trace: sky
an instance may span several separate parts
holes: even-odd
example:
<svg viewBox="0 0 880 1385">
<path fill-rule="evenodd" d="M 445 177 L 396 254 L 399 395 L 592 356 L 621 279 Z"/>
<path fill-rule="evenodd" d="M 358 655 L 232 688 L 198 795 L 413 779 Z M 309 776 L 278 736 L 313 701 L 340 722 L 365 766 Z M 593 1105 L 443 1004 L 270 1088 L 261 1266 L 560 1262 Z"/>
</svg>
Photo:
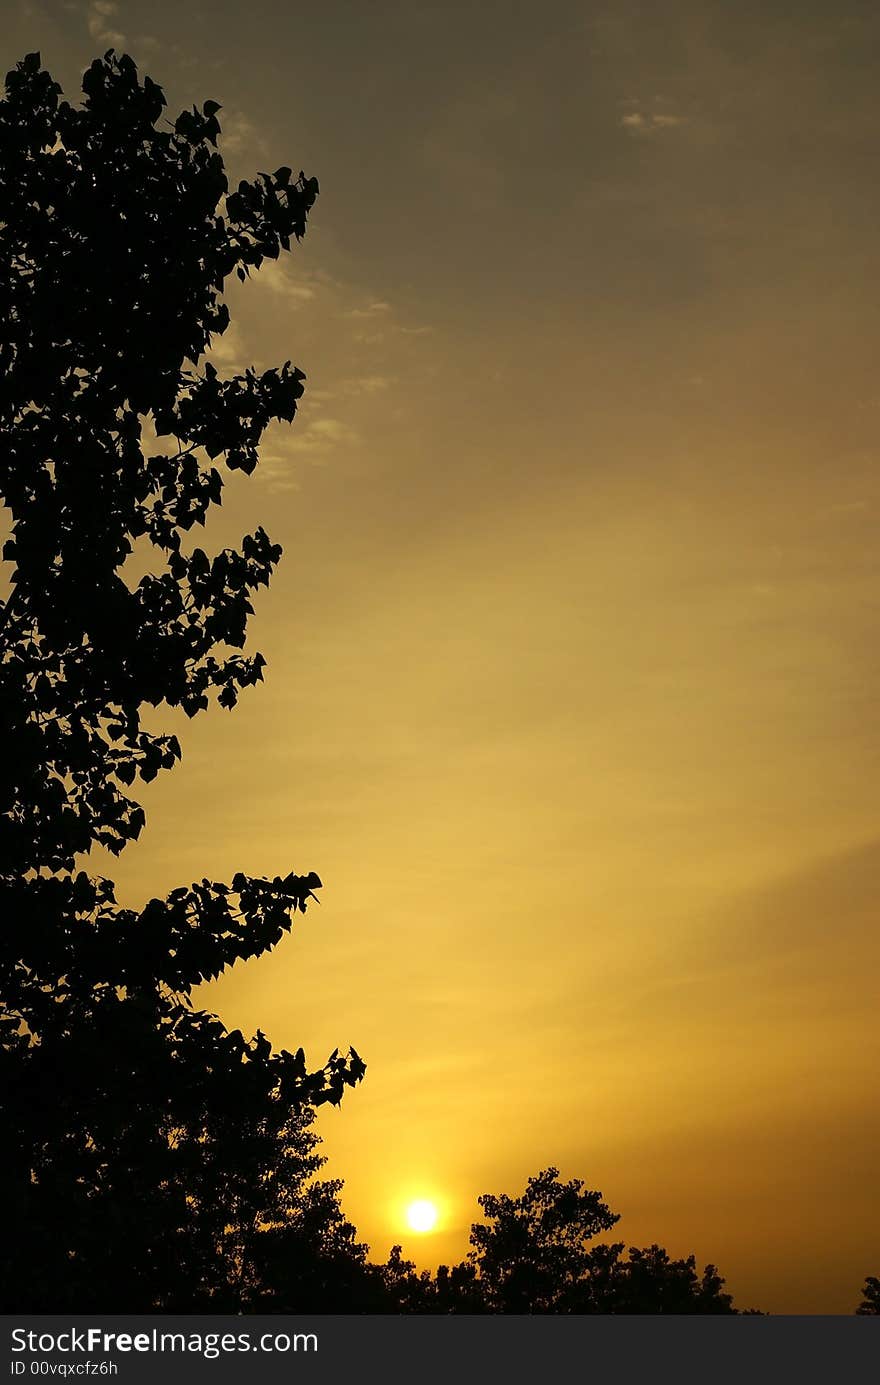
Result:
<svg viewBox="0 0 880 1385">
<path fill-rule="evenodd" d="M 148 829 L 110 872 L 133 905 L 194 878 L 318 870 L 323 896 L 272 954 L 234 968 L 198 997 L 232 1025 L 322 1058 L 353 1043 L 369 1065 L 363 1085 L 318 1119 L 331 1176 L 344 1178 L 343 1206 L 379 1258 L 397 1241 L 422 1266 L 463 1257 L 479 1193 L 517 1192 L 548 1164 L 600 1191 L 622 1218 L 614 1235 L 718 1264 L 738 1305 L 776 1312 L 852 1312 L 878 1261 L 877 1147 L 880 648 L 878 300 L 880 13 L 873 3 L 689 0 L 393 2 L 10 0 L 0 44 L 6 67 L 35 47 L 72 99 L 89 60 L 114 45 L 165 87 L 170 109 L 219 100 L 225 159 L 234 180 L 285 164 L 319 177 L 322 190 L 301 248 L 228 296 L 234 323 L 213 354 L 224 370 L 293 360 L 308 376 L 298 420 L 270 432 L 255 476 L 231 478 L 208 544 L 216 549 L 263 524 L 286 554 L 252 621 L 250 645 L 267 656 L 266 681 L 229 714 L 217 709 L 183 727 L 183 765 L 144 790 Z M 406 1229 L 402 1209 L 416 1196 L 438 1203 L 438 1230 L 420 1237 Z"/>
</svg>

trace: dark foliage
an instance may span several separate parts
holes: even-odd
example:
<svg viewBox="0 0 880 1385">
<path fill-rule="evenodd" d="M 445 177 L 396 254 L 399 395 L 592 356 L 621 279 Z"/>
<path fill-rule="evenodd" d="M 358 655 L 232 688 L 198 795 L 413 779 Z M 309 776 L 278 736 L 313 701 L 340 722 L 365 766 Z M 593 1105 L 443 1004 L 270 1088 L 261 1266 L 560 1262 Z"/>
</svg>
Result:
<svg viewBox="0 0 880 1385">
<path fill-rule="evenodd" d="M 33 53 L 8 74 L 0 114 L 0 491 L 12 532 L 2 551 L 11 590 L 0 615 L 0 1081 L 3 1093 L 5 1220 L 0 1294 L 7 1308 L 135 1310 L 248 1300 L 256 1261 L 280 1226 L 308 1227 L 312 1258 L 353 1239 L 335 1205 L 335 1184 L 306 1191 L 318 1163 L 308 1129 L 311 1110 L 360 1080 L 365 1067 L 354 1050 L 310 1071 L 303 1053 L 275 1052 L 260 1033 L 251 1041 L 190 1005 L 190 989 L 232 964 L 274 948 L 322 883 L 316 873 L 188 884 L 136 911 L 118 906 L 112 883 L 77 867 L 94 844 L 118 853 L 141 833 L 145 819 L 131 787 L 173 766 L 181 754 L 177 738 L 146 728 L 144 706 L 181 708 L 191 718 L 215 699 L 226 709 L 263 676 L 264 658 L 243 652 L 252 593 L 267 585 L 281 552 L 262 529 L 212 557 L 183 539 L 221 501 L 223 467 L 251 473 L 265 428 L 274 420 L 293 420 L 305 377 L 291 365 L 221 378 L 203 354 L 230 321 L 221 293 L 230 274 L 243 278 L 303 236 L 318 182 L 283 167 L 227 193 L 215 101 L 166 122 L 162 89 L 111 51 L 85 72 L 83 106 L 73 108 Z M 133 582 L 125 565 L 137 546 L 151 555 L 148 574 Z"/>
<path fill-rule="evenodd" d="M 624 1258 L 624 1243 L 589 1245 L 597 1237 L 609 1231 L 620 1218 L 605 1205 L 600 1193 L 586 1190 L 580 1180 L 560 1183 L 558 1170 L 552 1167 L 530 1179 L 521 1198 L 484 1196 L 479 1199 L 486 1221 L 472 1227 L 470 1260 L 476 1271 L 488 1311 L 514 1313 L 731 1313 L 732 1298 L 722 1292 L 723 1282 L 711 1265 L 698 1277 L 694 1257 L 676 1261 L 657 1245 L 641 1250 L 632 1247 Z"/>
<path fill-rule="evenodd" d="M 624 1254 L 624 1243 L 590 1245 L 594 1238 L 610 1230 L 619 1219 L 605 1204 L 600 1193 L 586 1190 L 580 1180 L 560 1183 L 558 1169 L 550 1168 L 530 1179 L 520 1198 L 486 1195 L 479 1199 L 485 1221 L 472 1225 L 468 1262 L 419 1274 L 396 1246 L 388 1262 L 376 1270 L 386 1302 L 383 1311 L 427 1313 L 560 1314 L 735 1314 L 731 1296 L 723 1292 L 724 1282 L 712 1264 L 698 1275 L 694 1256 L 675 1261 L 657 1244 L 645 1249 L 631 1248 Z"/>
<path fill-rule="evenodd" d="M 521 1198 L 485 1195 L 478 1199 L 486 1222 L 474 1225 L 471 1232 L 471 1260 L 478 1266 L 481 1284 L 488 1307 L 494 1311 L 519 1313 L 560 1311 L 589 1270 L 588 1242 L 614 1225 L 619 1218 L 602 1201 L 601 1194 L 585 1190 L 580 1180 L 561 1185 L 557 1169 L 550 1168 L 530 1179 Z"/>
<path fill-rule="evenodd" d="M 862 1300 L 855 1314 L 866 1316 L 880 1316 L 880 1279 L 874 1276 L 867 1276 L 862 1292 Z"/>
</svg>

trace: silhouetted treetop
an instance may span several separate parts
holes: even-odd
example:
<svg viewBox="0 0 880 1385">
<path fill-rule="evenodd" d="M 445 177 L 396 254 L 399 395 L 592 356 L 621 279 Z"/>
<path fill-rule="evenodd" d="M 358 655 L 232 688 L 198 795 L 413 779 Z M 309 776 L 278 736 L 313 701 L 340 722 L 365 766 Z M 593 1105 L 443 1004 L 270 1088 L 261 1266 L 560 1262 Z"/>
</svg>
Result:
<svg viewBox="0 0 880 1385">
<path fill-rule="evenodd" d="M 880 1278 L 873 1276 L 867 1276 L 862 1292 L 862 1300 L 855 1313 L 863 1316 L 880 1316 Z"/>
<path fill-rule="evenodd" d="M 486 1221 L 472 1225 L 470 1260 L 479 1267 L 480 1280 L 487 1304 L 491 1311 L 516 1312 L 552 1311 L 552 1305 L 566 1286 L 577 1284 L 589 1265 L 587 1241 L 608 1230 L 620 1219 L 605 1204 L 600 1193 L 586 1190 L 580 1179 L 561 1184 L 558 1169 L 550 1168 L 529 1179 L 525 1192 L 519 1197 L 484 1195 L 478 1199 Z"/>
<path fill-rule="evenodd" d="M 530 1178 L 521 1197 L 484 1195 L 478 1199 L 485 1219 L 471 1227 L 469 1262 L 477 1277 L 471 1284 L 462 1277 L 460 1267 L 457 1280 L 447 1275 L 442 1279 L 448 1300 L 450 1286 L 457 1286 L 459 1305 L 472 1302 L 476 1289 L 486 1312 L 616 1314 L 625 1313 L 733 1313 L 731 1296 L 723 1292 L 723 1281 L 711 1264 L 698 1276 L 694 1257 L 676 1261 L 660 1246 L 624 1251 L 624 1242 L 590 1244 L 617 1224 L 620 1217 L 605 1204 L 601 1193 L 587 1190 L 581 1180 L 560 1181 L 558 1169 L 551 1167 Z M 474 1311 L 460 1306 L 451 1311 Z"/>
</svg>

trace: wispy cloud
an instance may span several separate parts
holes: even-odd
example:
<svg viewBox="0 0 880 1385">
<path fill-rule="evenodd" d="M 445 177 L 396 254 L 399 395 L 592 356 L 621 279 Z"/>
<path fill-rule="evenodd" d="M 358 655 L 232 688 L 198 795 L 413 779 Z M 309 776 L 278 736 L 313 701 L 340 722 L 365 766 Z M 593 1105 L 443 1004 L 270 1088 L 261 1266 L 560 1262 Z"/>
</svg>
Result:
<svg viewBox="0 0 880 1385">
<path fill-rule="evenodd" d="M 355 377 L 342 381 L 341 388 L 344 393 L 351 396 L 371 396 L 386 391 L 395 383 L 395 377 L 387 375 L 375 374 L 364 376 Z"/>
<path fill-rule="evenodd" d="M 244 370 L 251 362 L 241 330 L 236 322 L 232 322 L 221 336 L 215 336 L 206 357 L 217 367 L 234 372 Z"/>
<path fill-rule="evenodd" d="M 292 435 L 274 435 L 274 445 L 262 447 L 256 477 L 270 490 L 276 492 L 298 491 L 301 486 L 299 464 L 322 466 L 339 448 L 357 446 L 361 440 L 357 431 L 342 420 L 326 417 L 319 417 L 304 423 L 299 417 L 295 423 Z"/>
<path fill-rule="evenodd" d="M 315 298 L 318 290 L 318 277 L 297 271 L 286 259 L 274 261 L 264 261 L 259 273 L 253 277 L 253 282 L 258 286 L 278 296 L 300 303 L 309 302 Z"/>
<path fill-rule="evenodd" d="M 256 474 L 257 479 L 269 490 L 275 492 L 289 492 L 301 490 L 301 484 L 289 453 L 261 448 L 259 464 Z"/>
<path fill-rule="evenodd" d="M 427 325 L 408 327 L 390 322 L 383 330 L 367 330 L 361 329 L 353 333 L 352 340 L 360 346 L 374 346 L 384 343 L 388 337 L 403 336 L 410 336 L 417 337 L 429 335 L 435 330 Z"/>
<path fill-rule="evenodd" d="M 112 21 L 118 13 L 119 7 L 115 0 L 90 0 L 86 13 L 87 25 L 90 36 L 99 43 L 113 47 L 123 45 L 126 41 L 126 35 L 114 27 Z"/>
<path fill-rule="evenodd" d="M 352 340 L 360 345 L 374 346 L 384 342 L 386 338 L 398 335 L 419 336 L 430 334 L 434 329 L 427 325 L 407 326 L 395 320 L 395 314 L 392 305 L 383 300 L 376 300 L 363 307 L 359 306 L 345 309 L 341 315 L 353 321 L 355 328 L 352 334 Z"/>
<path fill-rule="evenodd" d="M 363 308 L 353 308 L 346 311 L 345 316 L 356 319 L 372 319 L 383 318 L 390 314 L 392 310 L 389 303 L 382 301 L 375 301 Z"/>
<path fill-rule="evenodd" d="M 219 117 L 221 129 L 219 144 L 224 155 L 236 156 L 247 150 L 264 153 L 265 144 L 254 122 L 241 112 L 224 108 Z"/>
<path fill-rule="evenodd" d="M 304 454 L 314 458 L 321 457 L 343 445 L 350 446 L 357 445 L 360 440 L 358 433 L 351 426 L 340 420 L 332 418 L 318 418 L 308 423 L 303 430 L 288 443 L 288 451 L 295 454 Z"/>
<path fill-rule="evenodd" d="M 668 112 L 648 111 L 638 109 L 624 113 L 620 120 L 621 126 L 633 135 L 652 135 L 662 130 L 674 128 L 688 123 L 686 117 Z"/>
</svg>

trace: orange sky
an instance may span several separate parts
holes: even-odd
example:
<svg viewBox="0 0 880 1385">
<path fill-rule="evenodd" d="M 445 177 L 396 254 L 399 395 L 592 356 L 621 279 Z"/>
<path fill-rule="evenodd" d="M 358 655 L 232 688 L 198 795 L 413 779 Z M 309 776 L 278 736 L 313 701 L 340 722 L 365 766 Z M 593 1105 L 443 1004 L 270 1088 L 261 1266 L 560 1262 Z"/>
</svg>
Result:
<svg viewBox="0 0 880 1385">
<path fill-rule="evenodd" d="M 234 970 L 201 997 L 232 1024 L 322 1057 L 353 1042 L 369 1063 L 366 1083 L 320 1120 L 331 1175 L 345 1177 L 344 1207 L 379 1256 L 397 1239 L 422 1264 L 462 1256 L 480 1192 L 516 1192 L 547 1163 L 604 1191 L 626 1240 L 718 1262 L 738 1303 L 775 1311 L 852 1312 L 865 1274 L 878 1274 L 877 940 L 880 585 L 876 541 L 880 389 L 876 376 L 880 12 L 866 3 L 510 3 L 170 3 L 22 0 L 1 41 L 6 66 L 34 47 L 73 97 L 85 62 L 114 43 L 165 85 L 172 109 L 210 97 L 222 102 L 226 156 L 235 177 L 287 163 L 320 177 L 322 192 L 303 249 L 229 297 L 235 323 L 215 354 L 224 367 L 293 359 L 309 376 L 297 425 L 271 433 L 256 476 L 232 479 L 210 540 L 216 548 L 264 522 L 286 557 L 250 628 L 269 664 L 265 686 L 183 728 L 184 764 L 145 790 L 149 829 L 110 871 L 132 904 L 195 877 L 318 869 L 324 900 L 273 954 Z M 439 1201 L 440 1230 L 420 1239 L 405 1231 L 400 1208 L 410 1195 Z"/>
</svg>

